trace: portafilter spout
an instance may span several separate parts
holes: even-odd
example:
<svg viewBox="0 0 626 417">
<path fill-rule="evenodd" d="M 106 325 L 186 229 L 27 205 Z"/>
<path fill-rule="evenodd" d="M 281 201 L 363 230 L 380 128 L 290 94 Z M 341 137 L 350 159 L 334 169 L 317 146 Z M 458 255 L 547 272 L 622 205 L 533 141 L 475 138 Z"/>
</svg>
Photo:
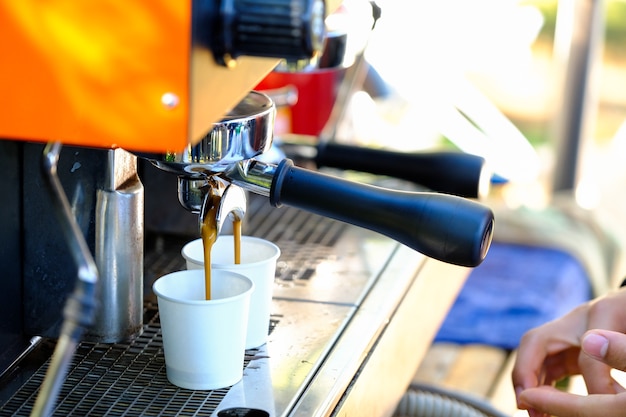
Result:
<svg viewBox="0 0 626 417">
<path fill-rule="evenodd" d="M 240 220 L 244 217 L 246 209 L 246 196 L 243 190 L 219 178 L 219 174 L 228 169 L 238 161 L 251 159 L 265 152 L 271 147 L 275 114 L 275 107 L 271 99 L 264 94 L 252 91 L 231 110 L 221 121 L 214 123 L 208 133 L 196 145 L 188 145 L 183 151 L 158 154 L 137 153 L 137 156 L 148 160 L 157 167 L 178 176 L 178 200 L 185 209 L 199 216 L 199 229 L 209 213 L 215 216 L 217 231 L 220 232 L 225 220 L 230 216 Z"/>
<path fill-rule="evenodd" d="M 269 97 L 257 92 L 251 92 L 223 121 L 219 122 L 203 141 L 181 153 L 157 156 L 143 155 L 159 168 L 177 174 L 179 178 L 179 201 L 190 211 L 200 213 L 211 178 L 216 178 L 249 191 L 269 197 L 271 204 L 276 207 L 287 205 L 378 232 L 433 258 L 452 264 L 471 267 L 479 265 L 486 256 L 493 235 L 494 219 L 493 212 L 486 206 L 464 198 L 445 194 L 391 190 L 354 182 L 294 166 L 288 158 L 277 165 L 262 162 L 253 159 L 271 146 L 275 107 Z"/>
<path fill-rule="evenodd" d="M 203 190 L 205 194 L 199 211 L 194 210 L 193 212 L 199 214 L 199 229 L 202 230 L 203 225 L 207 224 L 208 220 L 215 222 L 215 228 L 218 235 L 219 235 L 224 224 L 229 217 L 231 221 L 242 221 L 245 217 L 247 202 L 246 195 L 243 189 L 233 184 L 226 183 L 220 178 L 215 176 L 208 179 L 206 185 Z"/>
</svg>

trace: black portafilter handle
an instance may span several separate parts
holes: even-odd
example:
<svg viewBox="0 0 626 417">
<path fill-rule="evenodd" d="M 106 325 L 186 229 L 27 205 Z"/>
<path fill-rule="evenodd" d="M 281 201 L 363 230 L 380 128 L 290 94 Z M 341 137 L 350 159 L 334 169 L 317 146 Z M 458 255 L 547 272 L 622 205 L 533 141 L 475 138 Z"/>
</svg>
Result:
<svg viewBox="0 0 626 417">
<path fill-rule="evenodd" d="M 378 232 L 428 256 L 444 262 L 469 267 L 478 266 L 484 259 L 491 243 L 494 224 L 493 211 L 477 202 L 456 196 L 426 192 L 407 192 L 387 189 L 354 182 L 294 166 L 291 160 L 286 159 L 279 164 L 274 173 L 270 190 L 270 203 L 277 208 L 284 204 Z"/>
<path fill-rule="evenodd" d="M 385 175 L 409 181 L 423 186 L 433 191 L 471 198 L 479 197 L 487 191 L 490 179 L 485 169 L 485 161 L 482 157 L 461 152 L 447 151 L 436 151 L 413 153 L 407 153 L 332 143 L 318 144 L 315 162 L 318 167 L 326 167 L 352 170 L 380 175 Z"/>
</svg>

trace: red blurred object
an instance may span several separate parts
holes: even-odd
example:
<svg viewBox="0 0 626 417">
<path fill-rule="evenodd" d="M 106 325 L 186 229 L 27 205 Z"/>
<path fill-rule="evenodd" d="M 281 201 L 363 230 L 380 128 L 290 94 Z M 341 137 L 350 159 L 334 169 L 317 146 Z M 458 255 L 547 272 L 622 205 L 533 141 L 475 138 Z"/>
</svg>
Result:
<svg viewBox="0 0 626 417">
<path fill-rule="evenodd" d="M 326 69 L 309 72 L 284 72 L 274 71 L 267 75 L 255 89 L 267 93 L 272 97 L 274 92 L 290 89 L 295 96 L 291 103 L 277 103 L 277 114 L 275 128 L 275 135 L 290 133 L 318 136 L 321 132 L 329 119 L 345 70 L 341 69 Z"/>
</svg>

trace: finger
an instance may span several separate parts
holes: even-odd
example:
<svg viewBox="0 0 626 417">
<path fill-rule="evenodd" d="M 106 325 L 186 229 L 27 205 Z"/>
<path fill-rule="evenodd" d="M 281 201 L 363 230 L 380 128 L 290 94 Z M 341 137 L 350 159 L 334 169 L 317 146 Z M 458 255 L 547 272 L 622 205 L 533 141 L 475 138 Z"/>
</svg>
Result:
<svg viewBox="0 0 626 417">
<path fill-rule="evenodd" d="M 615 369 L 626 371 L 626 334 L 618 332 L 606 330 L 591 330 L 584 335 L 582 341 L 582 347 L 584 352 L 593 358 L 602 362 Z"/>
<path fill-rule="evenodd" d="M 611 370 L 615 369 L 623 371 L 626 370 L 626 335 L 622 333 L 605 330 L 593 330 L 586 333 L 582 339 L 582 354 L 579 362 L 584 370 L 583 374 L 589 393 L 618 393 L 626 390 L 614 379 Z"/>
<path fill-rule="evenodd" d="M 528 331 L 522 338 L 518 347 L 517 355 L 512 374 L 513 385 L 520 390 L 537 386 L 542 383 L 542 376 L 552 373 L 545 369 L 546 359 L 568 349 L 579 347 L 579 337 L 587 330 L 586 323 L 587 306 L 583 305 L 578 307 L 559 319 Z M 552 366 L 556 367 L 557 363 L 552 362 Z"/>
<path fill-rule="evenodd" d="M 519 399 L 519 395 L 524 389 L 535 387 L 542 385 L 550 385 L 562 379 L 566 376 L 580 374 L 578 366 L 578 360 L 580 353 L 579 347 L 570 348 L 552 355 L 547 356 L 538 371 L 529 373 L 526 382 L 528 385 L 524 386 L 519 383 L 514 382 L 515 393 L 519 408 L 523 408 Z M 516 366 L 523 371 L 528 371 L 532 368 L 523 369 L 523 360 L 518 354 Z M 529 410 L 530 417 L 542 417 L 542 414 L 534 414 Z M 524 381 L 519 378 L 517 381 Z M 518 350 L 519 353 L 524 350 Z"/>
<path fill-rule="evenodd" d="M 615 383 L 611 375 L 611 367 L 586 354 L 581 352 L 579 359 L 579 366 L 589 394 L 616 394 Z"/>
<path fill-rule="evenodd" d="M 588 329 L 602 329 L 602 331 L 619 332 L 624 332 L 625 328 L 626 314 L 623 307 L 623 300 L 624 292 L 616 292 L 603 299 L 598 300 L 591 303 L 589 309 L 589 318 Z M 579 364 L 581 371 L 586 383 L 588 392 L 592 394 L 612 393 L 616 393 L 616 383 L 611 376 L 611 371 L 612 365 L 607 365 L 603 360 L 599 360 L 582 352 L 579 360 Z M 607 349 L 604 355 L 608 354 L 608 348 L 603 345 L 604 342 L 596 337 L 586 340 L 589 348 L 593 350 L 595 344 L 595 354 L 602 356 L 601 349 Z M 615 347 L 610 354 L 611 360 L 623 363 L 623 359 L 619 359 L 619 354 L 618 349 L 623 348 L 624 340 L 615 340 Z M 581 338 L 581 344 L 588 334 L 586 332 Z M 596 336 L 606 337 L 595 332 Z M 618 336 L 619 334 L 611 333 Z"/>
<path fill-rule="evenodd" d="M 528 332 L 523 336 L 518 349 L 514 366 L 512 372 L 512 378 L 513 384 L 517 391 L 521 391 L 526 388 L 535 387 L 539 385 L 542 378 L 543 371 L 542 369 L 546 354 L 545 346 L 547 342 L 544 338 L 544 334 L 541 331 L 541 327 Z"/>
<path fill-rule="evenodd" d="M 540 381 L 540 385 L 551 385 L 559 381 L 568 376 L 580 374 L 579 362 L 580 352 L 580 348 L 576 346 L 562 351 L 556 354 L 547 357 L 543 364 L 544 372 Z"/>
<path fill-rule="evenodd" d="M 609 417 L 618 417 L 623 415 L 623 410 L 626 409 L 626 394 L 619 394 L 615 395 L 607 394 L 599 394 L 583 396 L 573 394 L 562 391 L 552 387 L 542 386 L 537 388 L 533 388 L 526 390 L 520 394 L 520 398 L 526 408 L 533 410 L 535 414 L 540 414 L 553 415 L 561 417 L 594 417 L 598 416 Z"/>
</svg>

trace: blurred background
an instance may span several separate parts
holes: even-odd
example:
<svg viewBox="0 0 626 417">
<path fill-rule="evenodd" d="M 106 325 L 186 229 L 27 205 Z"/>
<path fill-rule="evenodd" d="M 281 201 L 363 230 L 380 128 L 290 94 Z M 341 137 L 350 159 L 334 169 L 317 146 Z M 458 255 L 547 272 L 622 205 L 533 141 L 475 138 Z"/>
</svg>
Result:
<svg viewBox="0 0 626 417">
<path fill-rule="evenodd" d="M 551 204 L 555 195 L 570 194 L 574 204 L 597 215 L 597 220 L 621 241 L 626 237 L 625 202 L 626 171 L 623 167 L 626 159 L 626 52 L 623 47 L 626 36 L 626 2 L 618 0 L 599 2 L 559 2 L 555 0 L 512 1 L 484 0 L 473 1 L 447 0 L 431 3 L 409 3 L 380 0 L 382 15 L 368 41 L 365 58 L 393 89 L 392 95 L 377 99 L 364 94 L 355 95 L 352 102 L 352 119 L 343 136 L 370 146 L 386 146 L 408 151 L 436 147 L 454 147 L 485 157 L 495 172 L 508 180 L 506 187 L 493 187 L 508 207 L 526 206 L 541 209 Z"/>
<path fill-rule="evenodd" d="M 496 209 L 496 242 L 511 242 L 566 249 L 586 268 L 594 296 L 616 286 L 626 274 L 624 255 L 626 236 L 626 64 L 626 1 L 593 2 L 544 0 L 518 1 L 479 0 L 406 3 L 380 0 L 383 14 L 366 50 L 366 58 L 393 89 L 393 94 L 380 100 L 363 95 L 355 97 L 353 118 L 363 118 L 348 129 L 358 140 L 370 146 L 391 146 L 410 151 L 435 147 L 452 147 L 484 156 L 502 182 L 494 181 L 489 201 Z M 571 272 L 562 276 L 550 275 L 528 256 L 526 263 L 509 258 L 490 272 L 484 267 L 475 270 L 439 335 L 439 340 L 482 343 L 481 339 L 459 337 L 474 321 L 463 321 L 463 314 L 491 323 L 486 335 L 498 331 L 498 322 L 514 316 L 513 308 L 491 313 L 484 305 L 497 302 L 503 294 L 520 293 L 517 306 L 526 305 L 523 286 L 501 284 L 502 278 L 521 278 L 545 299 L 563 305 L 563 311 L 544 312 L 543 321 L 558 316 L 585 299 L 571 300 L 565 295 L 579 285 Z M 569 284 L 544 291 L 538 286 L 549 279 Z M 569 381 L 569 390 L 584 393 L 584 384 L 575 378 Z M 478 278 L 501 290 L 481 288 L 470 295 L 472 285 L 480 286 Z M 486 263 L 501 255 L 493 250 Z M 486 318 L 490 313 L 498 320 Z"/>
</svg>

